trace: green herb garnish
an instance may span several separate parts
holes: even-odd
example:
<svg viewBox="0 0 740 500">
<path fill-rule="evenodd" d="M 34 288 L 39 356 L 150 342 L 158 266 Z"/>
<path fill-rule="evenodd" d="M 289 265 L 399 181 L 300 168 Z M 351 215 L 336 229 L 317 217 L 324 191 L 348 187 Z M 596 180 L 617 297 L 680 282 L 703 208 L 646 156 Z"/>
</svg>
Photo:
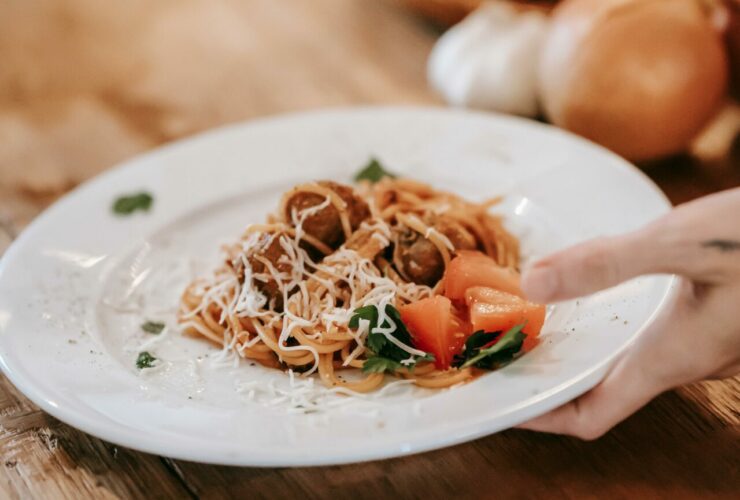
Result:
<svg viewBox="0 0 740 500">
<path fill-rule="evenodd" d="M 377 324 L 378 316 L 378 311 L 376 306 L 371 305 L 355 309 L 353 315 L 350 319 L 349 323 L 349 327 L 353 329 L 357 329 L 359 327 L 359 323 L 361 319 L 367 320 L 370 324 L 372 330 L 372 326 Z"/>
<path fill-rule="evenodd" d="M 374 356 L 368 358 L 363 365 L 362 370 L 365 373 L 382 373 L 386 371 L 393 372 L 400 370 L 403 366 L 399 362 L 386 358 L 378 356 Z"/>
<path fill-rule="evenodd" d="M 165 324 L 161 322 L 147 321 L 141 325 L 141 328 L 144 332 L 152 334 L 159 334 L 165 329 Z"/>
<path fill-rule="evenodd" d="M 371 158 L 368 164 L 355 175 L 355 181 L 367 180 L 372 183 L 375 183 L 379 181 L 384 177 L 389 177 L 394 178 L 398 176 L 386 170 L 380 162 L 375 158 Z"/>
<path fill-rule="evenodd" d="M 153 202 L 153 197 L 148 192 L 142 192 L 130 195 L 122 196 L 116 199 L 112 207 L 113 212 L 118 215 L 129 215 L 138 210 L 147 211 L 150 209 Z"/>
<path fill-rule="evenodd" d="M 151 368 L 155 365 L 152 364 L 158 359 L 146 351 L 142 351 L 138 356 L 136 360 L 136 365 L 138 369 Z"/>
<path fill-rule="evenodd" d="M 500 336 L 501 332 L 486 332 L 483 330 L 479 330 L 469 336 L 464 345 L 462 352 L 459 354 L 455 355 L 451 364 L 453 366 L 458 368 L 468 360 L 478 354 L 479 350 L 485 346 L 491 344 L 494 340 Z"/>
<path fill-rule="evenodd" d="M 376 306 L 371 305 L 356 309 L 349 323 L 350 328 L 357 329 L 361 320 L 369 321 L 369 332 L 366 338 L 365 343 L 370 355 L 363 365 L 363 372 L 381 373 L 386 371 L 393 372 L 405 367 L 412 370 L 416 363 L 420 361 L 434 361 L 434 356 L 428 353 L 423 356 L 413 356 L 392 342 L 383 333 L 373 332 L 378 326 L 379 312 Z M 411 337 L 403 322 L 397 309 L 388 303 L 385 309 L 385 313 L 395 325 L 394 330 L 389 334 L 409 347 L 414 347 Z M 386 320 L 380 326 L 384 328 L 390 327 L 390 323 Z M 400 362 L 410 358 L 414 359 L 412 363 L 404 364 Z"/>
<path fill-rule="evenodd" d="M 464 350 L 466 352 L 471 352 L 479 349 L 490 343 L 497 338 L 500 334 L 500 332 L 487 332 L 480 330 L 475 332 L 466 340 Z"/>
<path fill-rule="evenodd" d="M 519 324 L 512 328 L 502 335 L 498 341 L 490 347 L 484 349 L 474 348 L 470 351 L 467 349 L 470 338 L 466 344 L 466 348 L 464 354 L 464 362 L 460 365 L 460 369 L 475 365 L 480 368 L 492 369 L 495 364 L 500 364 L 510 361 L 521 349 L 524 340 L 527 336 L 521 331 L 526 324 Z M 499 335 L 481 332 L 476 332 L 477 337 L 471 345 L 479 343 L 488 335 L 494 335 L 494 339 Z M 483 345 L 491 341 L 487 340 Z"/>
</svg>

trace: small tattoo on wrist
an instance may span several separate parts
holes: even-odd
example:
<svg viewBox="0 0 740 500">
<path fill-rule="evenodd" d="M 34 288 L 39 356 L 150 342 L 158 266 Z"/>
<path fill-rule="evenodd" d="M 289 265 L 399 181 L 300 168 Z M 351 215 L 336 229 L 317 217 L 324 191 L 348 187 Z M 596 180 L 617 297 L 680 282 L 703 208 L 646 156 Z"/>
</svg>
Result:
<svg viewBox="0 0 740 500">
<path fill-rule="evenodd" d="M 711 239 L 713 240 L 708 240 L 701 243 L 701 247 L 708 248 L 719 250 L 721 252 L 725 252 L 740 251 L 740 241 L 733 240 L 719 239 Z"/>
</svg>

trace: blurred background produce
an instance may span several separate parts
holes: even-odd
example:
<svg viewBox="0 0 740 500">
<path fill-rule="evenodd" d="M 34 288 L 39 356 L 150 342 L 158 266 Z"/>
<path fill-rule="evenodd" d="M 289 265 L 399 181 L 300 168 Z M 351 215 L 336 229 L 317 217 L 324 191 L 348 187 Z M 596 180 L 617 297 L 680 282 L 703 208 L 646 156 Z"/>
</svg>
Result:
<svg viewBox="0 0 740 500">
<path fill-rule="evenodd" d="M 681 152 L 716 113 L 727 90 L 728 74 L 728 58 L 723 39 L 723 27 L 715 20 L 721 16 L 722 5 L 698 0 L 567 0 L 555 10 L 543 50 L 539 73 L 541 97 L 546 115 L 553 123 L 589 138 L 632 160 L 646 160 Z"/>
<path fill-rule="evenodd" d="M 523 9 L 512 3 L 498 2 L 483 5 L 464 20 L 447 31 L 436 44 L 429 58 L 429 81 L 445 98 L 450 104 L 533 117 L 539 114 L 538 66 L 543 44 L 548 31 L 549 21 L 547 15 L 537 9 Z"/>
<path fill-rule="evenodd" d="M 465 2 L 449 2 L 461 9 L 471 8 L 469 16 L 443 34 L 429 58 L 429 80 L 450 104 L 533 117 L 543 116 L 555 124 L 593 140 L 634 161 L 653 160 L 682 152 L 693 146 L 693 152 L 718 157 L 726 155 L 738 130 L 738 109 L 728 96 L 728 86 L 738 42 L 737 1 L 710 0 L 562 0 L 551 11 L 552 3 L 488 1 L 475 6 Z M 438 8 L 440 2 L 427 2 L 425 12 L 439 20 L 454 18 Z M 709 126 L 712 119 L 721 124 L 722 133 Z"/>
<path fill-rule="evenodd" d="M 444 26 L 448 26 L 460 21 L 469 14 L 489 0 L 395 0 L 398 2 L 436 22 Z M 559 0 L 510 0 L 508 3 L 520 9 L 527 9 L 534 8 L 546 11 L 550 10 Z"/>
<path fill-rule="evenodd" d="M 8 221 L 28 221 L 52 200 L 87 178 L 141 151 L 212 127 L 271 114 L 334 106 L 384 104 L 455 105 L 527 116 L 573 130 L 637 161 L 663 187 L 677 186 L 684 200 L 704 191 L 740 184 L 737 137 L 738 109 L 729 96 L 737 96 L 740 49 L 740 0 L 573 0 L 553 1 L 411 0 L 294 0 L 287 4 L 266 0 L 132 0 L 125 2 L 100 2 L 96 0 L 15 0 L 0 3 L 0 226 Z M 581 29 L 569 29 L 577 20 Z"/>
</svg>

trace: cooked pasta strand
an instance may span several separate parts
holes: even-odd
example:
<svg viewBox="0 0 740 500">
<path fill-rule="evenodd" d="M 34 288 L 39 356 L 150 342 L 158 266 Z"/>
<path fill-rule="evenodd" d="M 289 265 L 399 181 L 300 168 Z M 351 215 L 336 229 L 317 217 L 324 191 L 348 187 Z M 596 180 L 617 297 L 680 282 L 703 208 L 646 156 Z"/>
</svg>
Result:
<svg viewBox="0 0 740 500">
<path fill-rule="evenodd" d="M 361 327 L 355 330 L 349 327 L 349 321 L 355 309 L 368 305 L 397 307 L 444 292 L 443 279 L 429 285 L 412 282 L 404 266 L 409 254 L 403 247 L 410 231 L 416 234 L 412 241 L 427 240 L 427 252 L 435 252 L 444 270 L 460 248 L 458 241 L 461 235 L 504 267 L 519 268 L 519 247 L 517 239 L 506 230 L 500 217 L 488 212 L 500 199 L 474 203 L 412 180 L 386 178 L 373 185 L 360 185 L 355 193 L 367 203 L 369 216 L 358 224 L 351 205 L 327 183 L 308 183 L 297 186 L 283 196 L 277 214 L 270 215 L 265 224 L 252 224 L 246 229 L 238 243 L 225 248 L 226 261 L 209 279 L 199 279 L 190 284 L 182 294 L 179 320 L 184 333 L 205 338 L 222 347 L 232 345 L 239 355 L 267 366 L 318 374 L 321 381 L 328 387 L 341 387 L 358 392 L 369 392 L 381 386 L 385 378 L 383 373 L 370 373 L 359 379 L 337 375 L 335 370 L 360 369 L 374 353 L 365 344 L 370 333 Z M 427 388 L 449 387 L 472 379 L 476 374 L 471 368 L 440 371 L 430 362 L 420 362 L 417 367 L 397 369 L 395 375 Z M 324 207 L 333 207 L 343 243 L 337 250 L 321 239 L 321 235 L 305 232 L 301 221 L 320 216 Z M 308 194 L 325 199 L 324 204 L 285 216 L 288 200 Z M 418 350 L 406 345 L 411 360 Z M 437 225 L 441 216 L 449 226 Z"/>
</svg>

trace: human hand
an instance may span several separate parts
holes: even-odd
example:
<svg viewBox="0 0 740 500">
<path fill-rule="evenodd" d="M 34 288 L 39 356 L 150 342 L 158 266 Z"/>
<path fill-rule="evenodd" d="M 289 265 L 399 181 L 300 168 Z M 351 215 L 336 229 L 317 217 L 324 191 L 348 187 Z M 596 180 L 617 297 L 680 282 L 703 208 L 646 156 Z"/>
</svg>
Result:
<svg viewBox="0 0 740 500">
<path fill-rule="evenodd" d="M 703 198 L 681 206 L 642 229 L 630 234 L 593 240 L 559 252 L 543 259 L 524 272 L 521 288 L 532 301 L 554 302 L 592 293 L 644 274 L 665 273 L 678 274 L 680 291 L 677 298 L 624 355 L 616 363 L 602 382 L 589 392 L 569 403 L 520 426 L 525 429 L 571 435 L 585 439 L 596 439 L 664 391 L 688 383 L 708 378 L 723 378 L 740 373 L 740 187 Z"/>
</svg>

